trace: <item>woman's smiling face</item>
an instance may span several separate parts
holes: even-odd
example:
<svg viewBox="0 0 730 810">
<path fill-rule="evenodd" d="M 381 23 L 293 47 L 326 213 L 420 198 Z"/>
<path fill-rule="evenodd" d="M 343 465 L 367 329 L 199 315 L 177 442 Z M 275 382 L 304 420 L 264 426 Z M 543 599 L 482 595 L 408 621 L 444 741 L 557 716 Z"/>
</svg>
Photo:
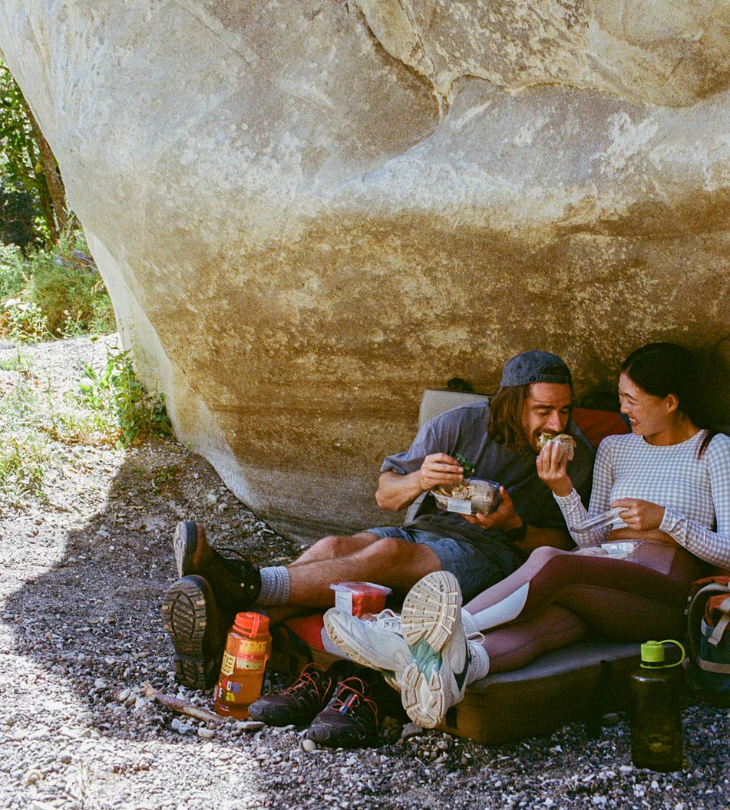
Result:
<svg viewBox="0 0 730 810">
<path fill-rule="evenodd" d="M 619 398 L 621 405 L 620 409 L 629 419 L 633 433 L 644 436 L 653 436 L 664 432 L 672 427 L 676 413 L 677 398 L 670 394 L 665 399 L 649 394 L 634 383 L 625 372 L 620 375 L 619 384 Z"/>
</svg>

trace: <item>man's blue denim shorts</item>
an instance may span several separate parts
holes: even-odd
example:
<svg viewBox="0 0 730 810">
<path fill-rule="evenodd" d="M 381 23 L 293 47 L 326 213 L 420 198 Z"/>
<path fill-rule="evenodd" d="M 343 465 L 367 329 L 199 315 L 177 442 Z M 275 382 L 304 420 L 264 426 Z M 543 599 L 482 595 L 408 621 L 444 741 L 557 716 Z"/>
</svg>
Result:
<svg viewBox="0 0 730 810">
<path fill-rule="evenodd" d="M 453 574 L 458 580 L 465 602 L 503 579 L 509 572 L 499 565 L 493 553 L 489 554 L 489 548 L 464 540 L 458 540 L 443 536 L 439 533 L 410 527 L 392 527 L 366 528 L 367 533 L 373 534 L 380 538 L 393 537 L 409 542 L 424 544 L 431 548 L 438 557 L 443 569 Z M 517 558 L 514 567 L 519 565 Z"/>
</svg>

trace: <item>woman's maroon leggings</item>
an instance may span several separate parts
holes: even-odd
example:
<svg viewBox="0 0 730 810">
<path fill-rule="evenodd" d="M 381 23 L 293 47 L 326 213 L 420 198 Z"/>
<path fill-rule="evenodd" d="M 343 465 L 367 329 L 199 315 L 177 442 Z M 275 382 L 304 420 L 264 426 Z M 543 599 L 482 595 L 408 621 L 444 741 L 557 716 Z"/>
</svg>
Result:
<svg viewBox="0 0 730 810">
<path fill-rule="evenodd" d="M 683 636 L 685 627 L 684 611 L 691 582 L 703 575 L 703 563 L 684 549 L 646 540 L 637 553 L 638 560 L 634 562 L 582 555 L 546 547 L 535 550 L 525 564 L 504 580 L 475 597 L 464 608 L 474 616 L 479 629 L 484 631 L 484 647 L 490 656 L 490 671 L 495 672 L 518 668 L 543 653 L 592 636 L 597 636 L 617 641 L 641 641 Z M 495 615 L 499 620 L 500 614 L 506 619 L 495 627 Z"/>
</svg>

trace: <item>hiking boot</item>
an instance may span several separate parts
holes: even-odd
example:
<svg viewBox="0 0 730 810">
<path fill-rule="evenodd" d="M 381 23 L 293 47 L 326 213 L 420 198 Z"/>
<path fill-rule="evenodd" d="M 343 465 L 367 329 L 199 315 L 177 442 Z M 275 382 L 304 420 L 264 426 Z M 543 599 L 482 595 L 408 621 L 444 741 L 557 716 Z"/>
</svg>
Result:
<svg viewBox="0 0 730 810">
<path fill-rule="evenodd" d="M 379 683 L 379 675 L 372 669 L 361 668 L 339 682 L 329 703 L 313 720 L 305 737 L 321 745 L 337 748 L 354 748 L 374 746 L 378 740 L 378 710 L 372 694 Z"/>
<path fill-rule="evenodd" d="M 217 606 L 212 588 L 203 577 L 192 575 L 181 578 L 170 587 L 163 596 L 162 615 L 164 625 L 175 647 L 175 671 L 178 682 L 193 689 L 207 689 L 217 681 L 227 634 L 227 625 Z"/>
<path fill-rule="evenodd" d="M 305 667 L 294 684 L 278 694 L 265 695 L 249 705 L 248 710 L 251 717 L 255 720 L 261 721 L 273 726 L 300 725 L 308 725 L 327 704 L 332 696 L 339 680 L 352 672 L 355 667 L 348 661 L 336 661 L 326 671 L 316 664 L 310 664 Z"/>
<path fill-rule="evenodd" d="M 328 636 L 341 652 L 360 665 L 380 671 L 386 682 L 400 692 L 403 672 L 411 662 L 410 650 L 402 635 L 400 617 L 391 610 L 383 610 L 372 619 L 363 620 L 337 608 L 331 608 L 324 615 L 324 625 Z"/>
<path fill-rule="evenodd" d="M 230 559 L 225 557 L 207 543 L 204 527 L 192 521 L 182 521 L 177 524 L 173 543 L 178 576 L 182 577 L 192 574 L 197 574 L 205 578 L 213 589 L 219 609 L 227 616 L 234 617 L 236 613 L 248 610 L 258 597 L 261 587 L 261 580 L 258 566 L 248 561 L 237 551 L 230 549 L 223 549 L 239 556 L 241 559 Z"/>
<path fill-rule="evenodd" d="M 410 648 L 412 661 L 405 669 L 402 676 L 402 703 L 409 717 L 424 728 L 434 728 L 440 723 L 449 708 L 462 700 L 468 683 L 486 676 L 489 667 L 487 654 L 477 639 L 483 639 L 478 633 L 468 637 L 463 628 L 461 616 L 462 595 L 456 577 L 444 570 L 426 575 L 413 587 L 404 600 L 401 619 L 403 636 Z"/>
</svg>

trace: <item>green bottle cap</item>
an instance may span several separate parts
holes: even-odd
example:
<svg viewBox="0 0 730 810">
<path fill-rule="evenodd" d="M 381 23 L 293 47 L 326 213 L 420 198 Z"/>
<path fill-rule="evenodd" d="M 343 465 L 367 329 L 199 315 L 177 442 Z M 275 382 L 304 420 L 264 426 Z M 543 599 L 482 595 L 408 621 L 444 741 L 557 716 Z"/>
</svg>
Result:
<svg viewBox="0 0 730 810">
<path fill-rule="evenodd" d="M 664 663 L 665 657 L 665 653 L 663 643 L 658 641 L 649 641 L 641 645 L 641 659 L 642 663 L 648 663 L 659 664 Z"/>
</svg>

